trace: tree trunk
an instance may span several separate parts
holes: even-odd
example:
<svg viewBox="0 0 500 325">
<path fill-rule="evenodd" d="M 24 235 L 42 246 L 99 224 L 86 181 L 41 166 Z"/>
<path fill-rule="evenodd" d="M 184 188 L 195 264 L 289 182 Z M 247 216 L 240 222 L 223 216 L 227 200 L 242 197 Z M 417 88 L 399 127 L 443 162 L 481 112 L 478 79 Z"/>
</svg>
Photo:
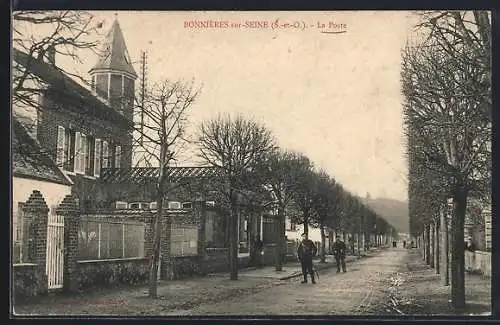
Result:
<svg viewBox="0 0 500 325">
<path fill-rule="evenodd" d="M 151 257 L 149 277 L 149 286 L 148 293 L 149 297 L 153 298 L 157 298 L 158 267 L 159 263 L 161 238 L 161 224 L 163 205 L 163 187 L 159 186 L 157 191 L 157 212 L 155 218 L 154 224 L 153 247 L 153 253 Z"/>
<path fill-rule="evenodd" d="M 278 226 L 279 232 L 276 249 L 275 252 L 275 269 L 278 273 L 279 272 L 283 270 L 283 261 L 285 254 L 286 244 L 284 243 L 285 239 L 285 221 L 284 210 L 281 206 L 279 209 L 278 207 Z"/>
<path fill-rule="evenodd" d="M 434 253 L 435 261 L 434 265 L 435 265 L 436 274 L 440 274 L 440 236 L 440 222 L 439 217 L 435 222 L 435 228 L 434 226 L 435 234 L 435 243 L 434 245 L 435 249 Z"/>
<path fill-rule="evenodd" d="M 421 244 L 422 258 L 425 263 L 426 258 L 425 257 L 425 225 L 424 228 L 420 237 L 421 239 Z"/>
<path fill-rule="evenodd" d="M 304 215 L 303 228 L 305 229 L 303 230 L 304 234 L 308 234 L 308 229 L 309 217 L 306 215 Z"/>
<path fill-rule="evenodd" d="M 444 286 L 449 286 L 449 271 L 450 267 L 448 241 L 449 241 L 448 222 L 448 217 L 446 212 L 441 211 L 441 238 L 442 247 L 441 251 L 442 259 L 441 276 L 442 282 Z"/>
<path fill-rule="evenodd" d="M 256 219 L 254 212 L 250 212 L 249 217 L 248 223 L 249 227 L 248 228 L 249 248 L 249 255 L 250 265 L 255 266 L 257 266 L 257 254 L 255 237 L 256 235 L 256 231 L 255 227 Z"/>
<path fill-rule="evenodd" d="M 454 215 L 452 216 L 451 225 L 453 235 L 452 236 L 451 276 L 452 306 L 458 310 L 465 308 L 465 281 L 464 276 L 465 272 L 464 261 L 465 263 L 464 250 L 464 227 L 467 204 L 467 192 L 458 188 L 454 196 Z"/>
<path fill-rule="evenodd" d="M 435 244 L 435 236 L 434 223 L 431 221 L 429 225 L 429 236 L 430 240 L 429 257 L 429 266 L 432 268 L 434 268 L 434 264 L 435 258 L 434 260 Z"/>
<path fill-rule="evenodd" d="M 329 255 L 332 255 L 333 253 L 332 247 L 333 247 L 334 238 L 334 234 L 333 230 L 330 229 L 329 232 L 329 247 L 328 252 L 329 250 Z"/>
<path fill-rule="evenodd" d="M 360 233 L 357 233 L 356 236 L 357 246 L 358 256 L 361 256 L 361 238 Z"/>
<path fill-rule="evenodd" d="M 321 247 L 320 262 L 322 263 L 326 263 L 326 245 L 325 230 L 323 225 L 320 225 L 321 239 Z"/>
<path fill-rule="evenodd" d="M 238 230 L 239 232 L 237 218 L 239 218 L 238 207 L 237 205 L 238 203 L 234 192 L 231 192 L 231 211 L 229 221 L 229 229 L 231 229 L 229 234 L 230 238 L 229 258 L 230 274 L 230 280 L 238 280 Z"/>
<path fill-rule="evenodd" d="M 427 224 L 426 223 L 425 230 L 425 260 L 427 265 L 430 265 L 430 226 Z"/>
</svg>

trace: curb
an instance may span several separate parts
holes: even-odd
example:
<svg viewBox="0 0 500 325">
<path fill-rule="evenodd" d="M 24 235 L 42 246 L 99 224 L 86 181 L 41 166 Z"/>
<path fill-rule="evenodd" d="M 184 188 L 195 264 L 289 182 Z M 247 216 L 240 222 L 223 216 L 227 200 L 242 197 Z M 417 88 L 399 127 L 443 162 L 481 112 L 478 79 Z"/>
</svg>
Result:
<svg viewBox="0 0 500 325">
<path fill-rule="evenodd" d="M 322 264 L 324 263 L 318 264 L 320 263 L 316 264 L 316 270 L 318 271 L 327 269 L 331 268 L 336 267 L 336 263 L 334 262 L 331 263 L 330 263 Z M 294 278 L 303 276 L 302 275 L 302 273 L 296 273 L 298 274 L 294 274 L 280 278 L 278 279 L 281 280 L 288 280 Z M 357 261 L 363 258 L 367 257 L 367 255 L 363 255 L 360 257 L 356 256 L 356 258 L 352 260 L 348 261 L 346 261 L 346 264 L 353 263 L 351 262 Z M 378 253 L 380 252 L 384 249 L 382 249 L 377 252 Z M 321 266 L 321 267 L 318 266 L 322 265 Z"/>
</svg>

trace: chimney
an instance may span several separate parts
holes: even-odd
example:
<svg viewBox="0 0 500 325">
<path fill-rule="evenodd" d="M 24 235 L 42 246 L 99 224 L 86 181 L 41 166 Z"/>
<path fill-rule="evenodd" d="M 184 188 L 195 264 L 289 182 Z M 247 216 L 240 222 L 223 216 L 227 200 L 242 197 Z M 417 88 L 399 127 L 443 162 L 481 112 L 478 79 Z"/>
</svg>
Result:
<svg viewBox="0 0 500 325">
<path fill-rule="evenodd" d="M 53 65 L 55 65 L 55 57 L 56 53 L 55 46 L 51 45 L 47 50 L 46 54 L 47 60 L 47 62 Z"/>
</svg>

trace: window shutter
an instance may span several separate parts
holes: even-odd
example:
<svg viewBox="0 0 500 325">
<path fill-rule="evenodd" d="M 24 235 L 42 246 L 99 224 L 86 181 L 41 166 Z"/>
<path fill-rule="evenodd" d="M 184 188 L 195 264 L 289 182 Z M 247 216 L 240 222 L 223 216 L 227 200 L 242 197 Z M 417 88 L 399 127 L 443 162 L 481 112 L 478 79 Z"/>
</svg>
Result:
<svg viewBox="0 0 500 325">
<path fill-rule="evenodd" d="M 115 168 L 121 168 L 121 146 L 117 145 L 115 148 Z"/>
<path fill-rule="evenodd" d="M 83 173 L 85 173 L 87 166 L 87 139 L 86 135 L 82 133 L 81 136 L 81 160 L 80 171 Z"/>
<path fill-rule="evenodd" d="M 65 132 L 65 128 L 61 126 L 58 126 L 57 145 L 56 158 L 56 162 L 57 166 L 61 166 L 62 167 L 64 163 L 64 148 Z"/>
<path fill-rule="evenodd" d="M 102 144 L 102 156 L 103 154 L 102 163 L 102 168 L 107 168 L 108 166 L 109 158 L 108 143 L 107 141 L 103 141 Z"/>
<path fill-rule="evenodd" d="M 98 177 L 99 175 L 100 177 L 101 159 L 101 140 L 99 139 L 95 139 L 95 143 L 94 160 L 94 176 Z"/>
<path fill-rule="evenodd" d="M 81 158 L 81 134 L 80 132 L 76 132 L 75 134 L 74 159 L 74 171 L 76 172 L 80 172 L 81 161 L 80 156 Z"/>
</svg>

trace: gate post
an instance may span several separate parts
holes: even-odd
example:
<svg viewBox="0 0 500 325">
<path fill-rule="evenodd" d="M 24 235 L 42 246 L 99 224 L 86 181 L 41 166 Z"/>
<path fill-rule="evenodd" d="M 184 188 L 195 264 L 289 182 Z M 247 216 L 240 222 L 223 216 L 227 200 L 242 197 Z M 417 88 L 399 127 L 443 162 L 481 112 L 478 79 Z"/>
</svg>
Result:
<svg viewBox="0 0 500 325">
<path fill-rule="evenodd" d="M 28 255 L 30 258 L 37 266 L 36 278 L 33 284 L 35 295 L 45 295 L 48 291 L 48 278 L 46 272 L 47 238 L 48 216 L 49 209 L 40 191 L 34 190 L 23 208 L 24 218 L 31 221 L 28 233 L 29 238 Z"/>
<path fill-rule="evenodd" d="M 71 195 L 67 195 L 56 209 L 56 214 L 64 217 L 64 252 L 63 275 L 63 290 L 68 293 L 77 292 L 79 288 L 78 277 L 78 236 L 80 225 L 80 215 L 79 210 L 74 199 Z"/>
</svg>

